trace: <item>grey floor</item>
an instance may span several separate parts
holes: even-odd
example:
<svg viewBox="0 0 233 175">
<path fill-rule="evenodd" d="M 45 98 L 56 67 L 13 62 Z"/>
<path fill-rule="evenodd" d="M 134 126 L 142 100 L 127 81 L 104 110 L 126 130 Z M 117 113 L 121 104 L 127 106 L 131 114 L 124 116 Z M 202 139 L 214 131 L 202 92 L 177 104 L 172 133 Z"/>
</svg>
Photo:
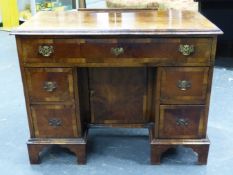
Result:
<svg viewBox="0 0 233 175">
<path fill-rule="evenodd" d="M 66 150 L 58 148 L 54 148 L 42 157 L 42 163 L 39 165 L 30 165 L 28 159 L 27 149 L 25 144 L 29 136 L 22 85 L 20 75 L 14 36 L 10 36 L 7 32 L 0 31 L 0 122 L 0 175 L 58 175 L 86 174 L 90 175 L 97 174 L 109 174 L 116 175 L 120 174 L 135 175 L 139 174 L 182 175 L 203 175 L 201 174 L 210 175 L 216 174 L 233 175 L 233 163 L 233 104 L 233 58 L 218 58 L 215 66 L 209 118 L 208 129 L 208 133 L 211 143 L 208 166 L 195 166 L 196 154 L 189 149 L 180 147 L 176 151 L 171 151 L 164 155 L 161 166 L 151 166 L 149 163 L 150 150 L 147 130 L 135 129 L 93 129 L 90 131 L 89 138 L 87 165 L 80 166 L 76 164 L 76 159 L 74 155 Z"/>
</svg>

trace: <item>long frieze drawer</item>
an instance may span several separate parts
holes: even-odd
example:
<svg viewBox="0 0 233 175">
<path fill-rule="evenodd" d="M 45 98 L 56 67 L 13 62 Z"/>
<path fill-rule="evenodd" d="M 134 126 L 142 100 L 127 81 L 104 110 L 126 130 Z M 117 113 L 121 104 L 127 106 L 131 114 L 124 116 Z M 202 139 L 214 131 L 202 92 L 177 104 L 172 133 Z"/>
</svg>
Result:
<svg viewBox="0 0 233 175">
<path fill-rule="evenodd" d="M 32 105 L 31 108 L 31 113 L 33 122 L 33 126 L 35 134 L 36 137 L 45 138 L 62 138 L 75 137 L 78 135 L 77 132 L 77 121 L 75 115 L 75 110 L 74 106 L 56 105 Z"/>
<path fill-rule="evenodd" d="M 161 105 L 160 108 L 159 130 L 159 137 L 162 138 L 199 138 L 204 137 L 204 133 L 205 133 L 204 129 L 205 113 L 205 106 L 197 105 L 187 105 L 189 106 L 181 105 Z"/>
<path fill-rule="evenodd" d="M 22 56 L 23 62 L 30 63 L 80 63 L 78 64 L 87 63 L 108 63 L 125 61 L 137 63 L 152 64 L 169 64 L 173 65 L 176 64 L 209 63 L 210 61 L 212 46 L 212 38 L 155 38 L 151 39 L 145 38 L 129 39 L 131 38 L 113 39 L 63 39 L 53 39 L 21 39 L 22 43 Z"/>
<path fill-rule="evenodd" d="M 72 68 L 25 68 L 26 78 L 26 82 L 30 100 L 30 102 L 53 102 L 68 101 L 72 101 L 74 98 L 74 92 L 73 73 Z"/>
<path fill-rule="evenodd" d="M 81 45 L 81 49 L 83 57 L 91 59 L 96 62 L 107 61 L 105 58 L 117 58 L 120 62 L 121 58 L 123 59 L 130 58 L 143 59 L 147 62 L 152 63 L 158 61 L 163 61 L 169 63 L 206 63 L 210 61 L 211 49 L 212 43 L 212 39 L 204 38 L 182 38 L 184 39 L 176 38 L 155 38 L 153 39 L 107 39 L 103 40 L 99 39 L 91 39 L 87 40 Z"/>
<path fill-rule="evenodd" d="M 80 41 L 76 39 L 30 39 L 26 38 L 28 39 L 21 39 L 22 43 L 22 52 L 23 62 L 33 63 L 45 63 L 64 62 L 68 62 L 72 60 L 74 58 L 80 58 L 81 60 L 80 49 Z"/>
<path fill-rule="evenodd" d="M 209 74 L 209 68 L 207 67 L 162 67 L 164 68 L 160 68 L 161 74 L 161 91 L 160 98 L 161 104 L 205 104 L 206 100 L 208 86 Z"/>
</svg>

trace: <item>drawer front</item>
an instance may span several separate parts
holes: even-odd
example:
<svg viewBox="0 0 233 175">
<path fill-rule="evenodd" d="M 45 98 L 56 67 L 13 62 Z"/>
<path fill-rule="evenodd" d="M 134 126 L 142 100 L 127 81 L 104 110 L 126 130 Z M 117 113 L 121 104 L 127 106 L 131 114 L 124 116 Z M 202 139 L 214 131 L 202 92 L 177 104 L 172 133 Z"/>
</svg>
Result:
<svg viewBox="0 0 233 175">
<path fill-rule="evenodd" d="M 211 47 L 212 39 L 187 38 L 180 39 L 172 38 L 157 38 L 155 39 L 104 39 L 106 40 L 94 39 L 86 40 L 81 46 L 82 55 L 90 61 L 97 62 L 104 62 L 113 61 L 109 58 L 116 58 L 120 61 L 121 59 L 134 58 L 136 62 L 139 61 L 146 63 L 156 63 L 159 61 L 163 61 L 163 63 L 169 63 L 173 64 L 180 63 L 207 63 L 210 61 Z"/>
<path fill-rule="evenodd" d="M 181 68 L 175 67 L 166 67 L 164 68 L 160 68 L 161 74 L 161 94 L 160 98 L 161 100 L 161 104 L 204 104 L 205 102 L 207 93 L 209 68 L 205 67 L 179 67 Z"/>
<path fill-rule="evenodd" d="M 27 88 L 29 93 L 30 101 L 33 102 L 41 102 L 46 101 L 51 102 L 68 101 L 73 100 L 74 97 L 73 80 L 72 68 L 25 68 L 26 75 L 27 81 Z"/>
<path fill-rule="evenodd" d="M 157 38 L 149 39 L 151 38 L 125 39 L 54 39 L 27 39 L 22 39 L 23 58 L 23 62 L 30 63 L 77 63 L 81 64 L 96 63 L 115 63 L 154 64 L 169 64 L 173 65 L 182 64 L 209 64 L 211 52 L 212 42 L 212 38 Z"/>
<path fill-rule="evenodd" d="M 205 106 L 194 105 L 186 106 L 178 105 L 180 106 L 162 105 L 160 107 L 160 111 L 159 132 L 159 137 L 162 138 L 199 138 L 204 137 L 204 130 L 203 128 L 205 112 Z"/>
<path fill-rule="evenodd" d="M 76 137 L 77 135 L 77 127 L 75 113 L 75 109 L 73 106 L 53 105 L 32 105 L 31 108 L 32 117 L 33 121 L 33 126 L 35 131 L 35 135 L 36 137 L 45 138 L 49 138 L 47 137 L 54 138 L 59 138 Z"/>
<path fill-rule="evenodd" d="M 31 63 L 43 63 L 64 62 L 68 62 L 74 59 L 75 58 L 79 58 L 81 57 L 80 53 L 80 45 L 79 40 L 75 39 L 22 39 L 23 59 L 24 62 Z M 79 59 L 75 60 L 79 62 Z"/>
</svg>

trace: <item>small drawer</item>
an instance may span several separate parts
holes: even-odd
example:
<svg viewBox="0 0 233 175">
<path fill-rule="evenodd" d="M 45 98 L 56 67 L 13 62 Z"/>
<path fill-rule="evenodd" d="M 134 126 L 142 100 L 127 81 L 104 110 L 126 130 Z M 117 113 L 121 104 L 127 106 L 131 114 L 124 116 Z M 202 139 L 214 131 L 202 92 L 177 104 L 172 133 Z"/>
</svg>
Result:
<svg viewBox="0 0 233 175">
<path fill-rule="evenodd" d="M 161 104 L 205 104 L 206 100 L 208 81 L 209 68 L 207 67 L 163 67 L 165 68 L 160 68 L 161 74 L 161 97 L 160 95 Z"/>
<path fill-rule="evenodd" d="M 23 62 L 30 63 L 43 63 L 64 62 L 69 62 L 73 60 L 75 58 L 81 58 L 80 51 L 80 44 L 78 39 L 30 39 L 26 38 L 28 39 L 22 39 L 23 58 Z M 79 62 L 79 59 L 75 60 Z"/>
<path fill-rule="evenodd" d="M 77 137 L 77 127 L 75 113 L 75 109 L 73 106 L 57 105 L 32 105 L 31 107 L 31 111 L 33 123 L 36 138 L 37 137 L 44 138 L 49 138 L 47 137 L 54 138 L 60 138 Z"/>
<path fill-rule="evenodd" d="M 73 80 L 73 73 L 72 68 L 25 68 L 27 82 L 27 86 L 29 94 L 30 102 L 43 102 L 47 101 L 47 102 L 72 101 L 74 97 Z"/>
<path fill-rule="evenodd" d="M 83 56 L 90 62 L 108 62 L 114 61 L 112 59 L 116 58 L 120 61 L 124 61 L 121 59 L 128 59 L 128 61 L 131 61 L 143 63 L 150 63 L 173 64 L 198 63 L 206 63 L 210 62 L 210 58 L 212 42 L 212 39 L 206 38 L 172 38 L 136 39 L 132 39 L 86 39 L 85 41 L 81 46 L 81 51 Z"/>
<path fill-rule="evenodd" d="M 159 132 L 159 137 L 162 138 L 199 138 L 204 137 L 204 128 L 203 128 L 205 113 L 205 106 L 197 105 L 184 106 L 182 105 L 161 105 L 160 108 Z"/>
</svg>

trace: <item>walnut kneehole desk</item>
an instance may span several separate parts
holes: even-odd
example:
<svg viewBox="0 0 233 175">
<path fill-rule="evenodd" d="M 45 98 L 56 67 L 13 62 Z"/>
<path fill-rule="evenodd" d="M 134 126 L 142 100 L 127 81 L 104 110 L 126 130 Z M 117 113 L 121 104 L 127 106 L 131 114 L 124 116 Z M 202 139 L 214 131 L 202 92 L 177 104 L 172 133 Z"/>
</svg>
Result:
<svg viewBox="0 0 233 175">
<path fill-rule="evenodd" d="M 222 31 L 197 12 L 179 11 L 132 10 L 128 11 L 112 10 L 84 10 L 69 12 L 41 12 L 12 32 L 16 38 L 30 130 L 30 138 L 28 142 L 28 150 L 31 164 L 39 163 L 39 153 L 48 145 L 58 145 L 69 149 L 76 154 L 79 163 L 83 165 L 86 161 L 87 130 L 92 126 L 142 128 L 148 127 L 151 150 L 151 164 L 159 164 L 161 154 L 170 148 L 179 145 L 183 145 L 191 148 L 198 153 L 198 164 L 207 164 L 209 141 L 206 134 L 211 85 L 217 37 Z"/>
</svg>

